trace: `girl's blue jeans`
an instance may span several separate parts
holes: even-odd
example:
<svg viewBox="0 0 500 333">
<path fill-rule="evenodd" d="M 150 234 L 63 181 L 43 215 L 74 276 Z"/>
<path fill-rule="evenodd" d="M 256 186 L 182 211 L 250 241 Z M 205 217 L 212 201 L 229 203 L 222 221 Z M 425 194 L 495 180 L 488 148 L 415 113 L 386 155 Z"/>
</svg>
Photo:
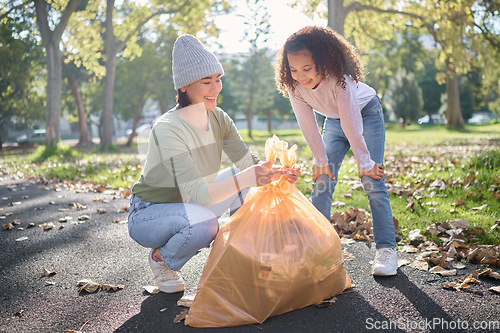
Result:
<svg viewBox="0 0 500 333">
<path fill-rule="evenodd" d="M 243 200 L 248 188 L 243 190 L 222 202 L 205 207 L 195 203 L 153 203 L 144 201 L 134 194 L 131 199 L 128 222 L 129 236 L 143 246 L 149 248 L 159 248 L 160 254 L 168 268 L 178 270 L 202 248 L 207 247 L 214 239 L 219 229 L 218 218 L 230 208 L 231 213 L 235 211 L 243 204 Z M 235 168 L 228 168 L 220 172 L 215 181 L 229 177 L 239 171 Z"/>
<path fill-rule="evenodd" d="M 320 175 L 313 186 L 312 203 L 320 212 L 330 220 L 332 198 L 337 182 L 339 170 L 347 152 L 350 148 L 349 142 L 340 124 L 340 119 L 326 118 L 323 130 L 323 136 L 330 168 L 337 179 L 333 180 L 326 174 Z M 368 176 L 363 176 L 361 180 L 369 201 L 372 217 L 372 224 L 376 248 L 395 248 L 395 231 L 388 193 L 385 183 L 385 176 L 378 181 Z M 372 160 L 383 165 L 385 138 L 385 128 L 382 108 L 378 97 L 374 97 L 362 110 L 363 130 L 363 135 Z"/>
</svg>

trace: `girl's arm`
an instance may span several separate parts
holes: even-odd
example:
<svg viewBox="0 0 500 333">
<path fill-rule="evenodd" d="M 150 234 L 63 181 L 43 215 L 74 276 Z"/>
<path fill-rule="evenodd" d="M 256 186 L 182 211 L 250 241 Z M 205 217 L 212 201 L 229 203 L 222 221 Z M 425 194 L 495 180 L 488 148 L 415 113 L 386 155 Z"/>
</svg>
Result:
<svg viewBox="0 0 500 333">
<path fill-rule="evenodd" d="M 300 96 L 296 96 L 289 92 L 290 100 L 292 107 L 297 119 L 300 128 L 313 154 L 315 160 L 315 164 L 319 167 L 322 167 L 328 164 L 328 158 L 326 154 L 326 148 L 321 136 L 312 107 L 307 104 Z"/>
<path fill-rule="evenodd" d="M 340 116 L 341 126 L 350 144 L 357 163 L 359 172 L 364 173 L 368 172 L 374 168 L 375 163 L 371 158 L 363 136 L 363 122 L 356 94 L 356 83 L 351 78 L 347 77 L 345 78 L 346 85 L 345 90 L 338 85 L 336 86 L 335 93 Z"/>
</svg>

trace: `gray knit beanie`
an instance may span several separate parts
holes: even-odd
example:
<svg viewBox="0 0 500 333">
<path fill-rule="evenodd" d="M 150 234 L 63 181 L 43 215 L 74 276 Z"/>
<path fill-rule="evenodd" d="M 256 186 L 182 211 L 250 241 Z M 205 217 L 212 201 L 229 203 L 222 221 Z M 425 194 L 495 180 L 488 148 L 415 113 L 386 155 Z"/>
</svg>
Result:
<svg viewBox="0 0 500 333">
<path fill-rule="evenodd" d="M 172 55 L 172 69 L 174 86 L 175 90 L 186 86 L 204 77 L 216 74 L 225 74 L 222 66 L 213 53 L 207 50 L 195 36 L 185 34 L 178 37 L 174 44 Z"/>
</svg>

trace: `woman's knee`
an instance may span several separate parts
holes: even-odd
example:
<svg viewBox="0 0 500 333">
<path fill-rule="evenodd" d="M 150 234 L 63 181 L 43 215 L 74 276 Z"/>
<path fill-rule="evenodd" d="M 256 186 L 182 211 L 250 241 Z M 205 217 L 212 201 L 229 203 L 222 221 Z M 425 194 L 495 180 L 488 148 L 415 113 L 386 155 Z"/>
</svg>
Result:
<svg viewBox="0 0 500 333">
<path fill-rule="evenodd" d="M 202 247 L 205 247 L 209 245 L 215 238 L 219 230 L 219 226 L 218 219 L 214 217 L 202 223 L 199 223 L 195 225 L 198 230 L 196 232 L 200 238 L 200 242 L 202 243 Z"/>
</svg>

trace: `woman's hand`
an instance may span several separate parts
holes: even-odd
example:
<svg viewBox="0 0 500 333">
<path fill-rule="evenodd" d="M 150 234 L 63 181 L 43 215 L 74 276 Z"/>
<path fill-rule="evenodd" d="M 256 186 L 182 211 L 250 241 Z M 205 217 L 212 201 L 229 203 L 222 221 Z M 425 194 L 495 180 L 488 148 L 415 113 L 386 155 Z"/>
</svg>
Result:
<svg viewBox="0 0 500 333">
<path fill-rule="evenodd" d="M 283 175 L 292 183 L 296 183 L 298 176 L 300 176 L 300 166 L 295 166 L 291 168 L 287 168 L 280 166 L 273 165 L 274 161 L 271 160 L 266 162 L 254 165 L 244 171 L 248 176 L 248 178 L 249 182 L 247 186 L 261 186 L 266 185 L 274 181 L 279 179 Z"/>
<path fill-rule="evenodd" d="M 284 175 L 290 183 L 295 184 L 297 183 L 297 180 L 298 178 L 301 174 L 299 165 L 294 165 L 291 167 L 283 167 L 281 168 L 284 172 L 283 176 Z"/>
<path fill-rule="evenodd" d="M 313 182 L 316 182 L 316 179 L 322 174 L 326 174 L 333 180 L 335 180 L 335 176 L 332 173 L 328 164 L 320 167 L 315 164 L 313 166 Z"/>
<path fill-rule="evenodd" d="M 368 176 L 376 180 L 380 180 L 384 175 L 384 166 L 380 164 L 376 163 L 375 163 L 374 167 L 370 170 L 369 171 L 361 172 L 358 173 L 359 177 L 360 178 L 362 178 L 364 176 Z"/>
</svg>

